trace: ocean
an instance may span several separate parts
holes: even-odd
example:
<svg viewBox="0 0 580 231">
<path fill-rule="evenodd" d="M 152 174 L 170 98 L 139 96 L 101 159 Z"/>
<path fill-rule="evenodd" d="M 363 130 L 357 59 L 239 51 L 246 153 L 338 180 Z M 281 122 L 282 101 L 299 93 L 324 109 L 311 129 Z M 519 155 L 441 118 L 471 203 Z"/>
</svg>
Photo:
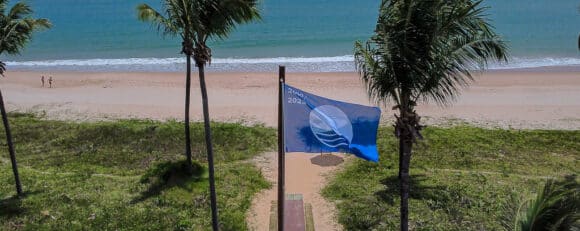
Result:
<svg viewBox="0 0 580 231">
<path fill-rule="evenodd" d="M 33 40 L 19 56 L 1 56 L 1 60 L 6 61 L 9 70 L 77 71 L 183 71 L 185 60 L 179 52 L 181 43 L 178 39 L 162 37 L 148 24 L 137 20 L 135 7 L 140 3 L 147 3 L 160 10 L 161 0 L 26 0 L 34 9 L 36 17 L 48 18 L 53 24 L 53 28 L 35 34 Z M 366 41 L 374 31 L 380 0 L 263 0 L 261 5 L 262 21 L 240 26 L 226 40 L 210 42 L 214 57 L 208 71 L 242 71 L 275 72 L 278 65 L 286 65 L 289 72 L 337 72 L 354 71 L 352 52 L 354 40 Z M 493 64 L 490 69 L 508 69 L 550 66 L 567 66 L 580 67 L 580 52 L 578 46 L 578 38 L 580 30 L 580 0 L 485 0 L 484 4 L 489 7 L 487 12 L 498 33 L 509 42 L 511 58 L 508 64 Z"/>
</svg>

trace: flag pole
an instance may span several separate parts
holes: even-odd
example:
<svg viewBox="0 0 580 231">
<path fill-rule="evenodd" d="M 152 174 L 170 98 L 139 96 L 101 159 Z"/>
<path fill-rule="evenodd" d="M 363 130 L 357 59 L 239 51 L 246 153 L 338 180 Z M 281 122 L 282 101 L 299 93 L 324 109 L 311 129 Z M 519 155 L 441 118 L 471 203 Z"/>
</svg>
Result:
<svg viewBox="0 0 580 231">
<path fill-rule="evenodd" d="M 285 76 L 285 66 L 279 66 L 279 86 L 278 125 L 278 209 L 277 207 L 278 215 L 278 231 L 284 231 L 284 213 L 285 191 L 285 156 L 284 133 L 283 103 Z"/>
</svg>

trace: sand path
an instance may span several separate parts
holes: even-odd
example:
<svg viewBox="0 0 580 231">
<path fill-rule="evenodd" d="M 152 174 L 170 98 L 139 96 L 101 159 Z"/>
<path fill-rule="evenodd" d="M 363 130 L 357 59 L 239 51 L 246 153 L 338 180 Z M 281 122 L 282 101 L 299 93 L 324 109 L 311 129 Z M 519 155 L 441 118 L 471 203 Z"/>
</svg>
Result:
<svg viewBox="0 0 580 231">
<path fill-rule="evenodd" d="M 336 210 L 333 204 L 327 201 L 321 196 L 320 191 L 326 184 L 329 177 L 344 164 L 328 167 L 323 167 L 311 163 L 310 159 L 317 156 L 313 154 L 297 153 L 288 153 L 286 157 L 286 170 L 285 185 L 287 194 L 302 194 L 305 204 L 309 202 L 312 206 L 315 230 L 343 230 L 336 220 Z M 265 190 L 258 194 L 254 199 L 249 213 L 247 217 L 251 230 L 264 231 L 269 230 L 269 225 L 271 202 L 277 200 L 277 169 L 278 160 L 276 152 L 269 152 L 256 157 L 253 161 L 263 174 L 273 185 L 271 189 Z"/>
</svg>

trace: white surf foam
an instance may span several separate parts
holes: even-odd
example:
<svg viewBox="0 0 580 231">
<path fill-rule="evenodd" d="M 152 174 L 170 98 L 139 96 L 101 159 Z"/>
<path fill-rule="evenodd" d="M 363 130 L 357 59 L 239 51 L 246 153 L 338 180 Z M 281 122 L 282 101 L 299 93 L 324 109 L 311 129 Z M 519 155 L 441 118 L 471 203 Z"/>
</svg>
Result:
<svg viewBox="0 0 580 231">
<path fill-rule="evenodd" d="M 90 71 L 180 71 L 184 69 L 185 60 L 182 56 L 172 58 L 136 58 L 114 59 L 79 59 L 57 60 L 21 61 L 11 61 L 5 62 L 9 68 L 13 69 L 28 70 L 67 70 Z M 267 71 L 276 70 L 276 65 L 287 65 L 290 71 L 301 72 L 349 72 L 355 70 L 353 62 L 354 58 L 351 54 L 342 56 L 324 57 L 286 57 L 264 58 L 217 58 L 213 59 L 211 65 L 208 69 L 211 71 Z M 488 69 L 494 69 L 499 70 L 543 67 L 562 66 L 580 66 L 580 58 L 568 57 L 558 58 L 554 57 L 538 58 L 522 58 L 514 57 L 506 64 L 490 64 Z"/>
<path fill-rule="evenodd" d="M 567 66 L 576 66 L 580 65 L 580 58 L 565 57 L 561 58 L 548 57 L 542 58 L 521 58 L 515 57 L 511 58 L 507 64 L 491 64 L 488 68 L 497 70 L 514 69 L 531 68 L 542 67 Z"/>
<path fill-rule="evenodd" d="M 183 58 L 177 57 L 175 58 L 137 58 L 115 59 L 79 59 L 57 60 L 24 61 L 12 62 L 6 62 L 7 65 L 16 66 L 95 66 L 118 65 L 147 65 L 158 64 L 162 65 L 171 64 L 183 64 L 187 61 Z M 333 62 L 346 62 L 353 61 L 353 56 L 345 55 L 346 56 L 326 57 L 287 57 L 265 58 L 218 58 L 212 59 L 212 64 L 249 64 L 272 63 L 310 63 Z"/>
</svg>

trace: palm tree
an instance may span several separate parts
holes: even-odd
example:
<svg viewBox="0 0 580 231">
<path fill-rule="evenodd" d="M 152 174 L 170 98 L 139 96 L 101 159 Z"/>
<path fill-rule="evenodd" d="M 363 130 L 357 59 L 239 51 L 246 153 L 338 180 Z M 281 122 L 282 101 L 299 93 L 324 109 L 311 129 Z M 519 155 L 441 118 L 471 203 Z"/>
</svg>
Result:
<svg viewBox="0 0 580 231">
<path fill-rule="evenodd" d="M 179 35 L 182 40 L 182 53 L 186 55 L 187 63 L 185 109 L 186 160 L 191 164 L 191 146 L 189 124 L 189 115 L 191 72 L 191 58 L 193 57 L 199 73 L 204 118 L 205 136 L 209 170 L 213 225 L 214 230 L 218 230 L 217 221 L 217 213 L 215 193 L 213 155 L 207 94 L 204 69 L 206 64 L 211 62 L 211 50 L 207 45 L 208 39 L 224 39 L 237 25 L 261 18 L 257 8 L 258 0 L 163 0 L 164 11 L 159 12 L 146 4 L 142 4 L 137 7 L 139 20 L 151 22 L 163 35 L 175 36 Z"/>
<path fill-rule="evenodd" d="M 379 15 L 374 35 L 363 45 L 359 40 L 355 44 L 355 65 L 366 87 L 370 98 L 379 104 L 394 103 L 393 110 L 398 110 L 395 125 L 395 134 L 399 141 L 399 167 L 401 206 L 401 230 L 408 230 L 408 201 L 410 186 L 409 170 L 413 143 L 422 138 L 421 132 L 420 117 L 414 109 L 418 102 L 435 102 L 441 105 L 447 105 L 456 98 L 461 88 L 466 86 L 473 80 L 472 72 L 479 69 L 483 70 L 487 65 L 488 60 L 505 61 L 507 48 L 503 41 L 496 34 L 483 13 L 486 8 L 481 6 L 481 1 L 463 0 L 383 0 L 380 6 Z"/>
<path fill-rule="evenodd" d="M 42 29 L 49 28 L 51 25 L 47 19 L 36 19 L 31 16 L 33 12 L 31 8 L 24 2 L 18 2 L 7 11 L 7 6 L 8 0 L 0 0 L 0 54 L 17 55 L 31 39 L 33 32 Z M 6 131 L 7 142 L 13 170 L 17 192 L 18 195 L 22 195 L 22 189 L 19 177 L 13 142 L 5 108 L 2 94 L 0 90 L 0 109 L 4 126 Z M 5 63 L 0 60 L 0 76 L 4 76 L 6 69 Z"/>
<path fill-rule="evenodd" d="M 520 231 L 569 231 L 580 230 L 580 185 L 576 180 L 575 176 L 571 176 L 566 179 L 559 181 L 551 179 L 546 182 L 543 189 L 537 194 L 536 198 L 525 201 L 522 203 L 517 203 L 518 199 L 514 197 L 504 210 L 506 215 L 505 219 L 502 223 L 507 230 Z"/>
</svg>

